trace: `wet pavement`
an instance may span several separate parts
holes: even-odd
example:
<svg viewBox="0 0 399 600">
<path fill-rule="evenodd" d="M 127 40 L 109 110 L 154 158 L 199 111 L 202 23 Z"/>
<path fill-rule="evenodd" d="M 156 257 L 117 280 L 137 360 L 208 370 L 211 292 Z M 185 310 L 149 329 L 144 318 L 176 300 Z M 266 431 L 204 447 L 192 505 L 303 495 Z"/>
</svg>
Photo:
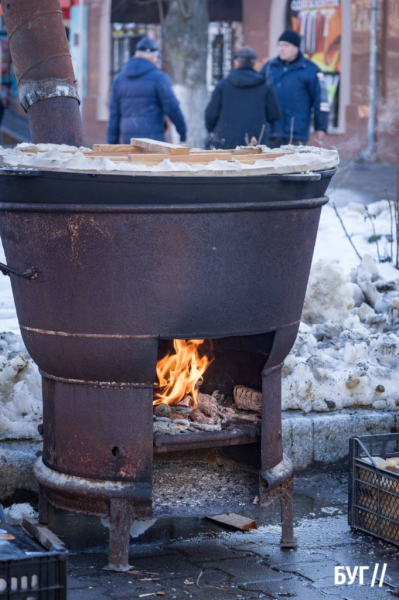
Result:
<svg viewBox="0 0 399 600">
<path fill-rule="evenodd" d="M 265 509 L 254 508 L 245 515 L 256 519 L 259 529 L 245 533 L 226 530 L 209 521 L 197 518 L 161 519 L 137 539 L 132 541 L 130 556 L 132 572 L 125 574 L 110 573 L 102 570 L 105 565 L 108 532 L 98 519 L 53 512 L 50 527 L 63 538 L 71 552 L 69 563 L 69 600 L 120 600 L 138 598 L 148 598 L 217 600 L 231 598 L 246 600 L 261 598 L 312 600 L 329 597 L 346 600 L 390 599 L 399 597 L 399 549 L 370 536 L 351 531 L 347 523 L 347 472 L 345 466 L 334 466 L 323 469 L 318 469 L 296 477 L 295 501 L 294 506 L 298 549 L 287 551 L 280 550 L 279 502 Z M 334 568 L 338 566 L 347 567 L 353 575 L 355 567 L 370 567 L 364 571 L 364 584 L 359 585 L 359 570 L 353 585 L 334 585 Z M 370 587 L 376 563 L 379 567 L 375 585 Z M 384 581 L 379 578 L 383 563 L 387 565 Z"/>
<path fill-rule="evenodd" d="M 397 166 L 393 164 L 361 162 L 351 161 L 342 161 L 337 172 L 329 188 L 328 194 L 337 207 L 341 207 L 346 205 L 350 202 L 358 202 L 366 205 L 376 201 L 386 199 L 395 200 L 397 192 Z"/>
</svg>

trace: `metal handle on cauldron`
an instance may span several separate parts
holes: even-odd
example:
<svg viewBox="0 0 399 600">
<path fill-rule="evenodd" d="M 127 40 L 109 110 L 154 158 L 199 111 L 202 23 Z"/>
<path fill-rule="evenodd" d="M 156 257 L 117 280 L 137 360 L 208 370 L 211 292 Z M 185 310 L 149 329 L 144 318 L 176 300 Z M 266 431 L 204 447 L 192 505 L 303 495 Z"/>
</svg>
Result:
<svg viewBox="0 0 399 600">
<path fill-rule="evenodd" d="M 0 175 L 10 176 L 25 177 L 36 177 L 42 175 L 42 171 L 32 168 L 18 167 L 14 167 L 0 166 Z"/>
<path fill-rule="evenodd" d="M 32 280 L 37 278 L 38 273 L 36 268 L 32 267 L 28 268 L 25 272 L 21 273 L 12 268 L 7 265 L 0 263 L 0 270 L 3 275 L 8 276 L 11 274 L 27 279 L 31 279 Z"/>
<path fill-rule="evenodd" d="M 309 182 L 313 181 L 313 182 L 321 180 L 321 173 L 299 173 L 297 174 L 284 174 L 280 176 L 280 181 L 285 182 Z"/>
</svg>

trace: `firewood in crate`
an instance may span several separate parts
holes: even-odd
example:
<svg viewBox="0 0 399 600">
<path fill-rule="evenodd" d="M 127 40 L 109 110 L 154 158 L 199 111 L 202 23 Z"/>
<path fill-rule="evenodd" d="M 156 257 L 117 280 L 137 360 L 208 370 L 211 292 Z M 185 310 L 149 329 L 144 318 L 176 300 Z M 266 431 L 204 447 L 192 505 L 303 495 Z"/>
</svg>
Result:
<svg viewBox="0 0 399 600">
<path fill-rule="evenodd" d="M 399 457 L 393 457 L 384 459 L 378 456 L 372 456 L 372 459 L 377 467 L 378 468 L 399 473 Z M 367 457 L 361 457 L 362 462 L 372 465 L 372 461 Z"/>
<path fill-rule="evenodd" d="M 233 393 L 236 406 L 241 410 L 252 411 L 260 413 L 262 409 L 262 393 L 246 386 L 235 386 Z"/>
<path fill-rule="evenodd" d="M 394 472 L 399 473 L 399 457 L 392 457 L 394 458 L 390 458 L 386 459 L 386 469 Z"/>
</svg>

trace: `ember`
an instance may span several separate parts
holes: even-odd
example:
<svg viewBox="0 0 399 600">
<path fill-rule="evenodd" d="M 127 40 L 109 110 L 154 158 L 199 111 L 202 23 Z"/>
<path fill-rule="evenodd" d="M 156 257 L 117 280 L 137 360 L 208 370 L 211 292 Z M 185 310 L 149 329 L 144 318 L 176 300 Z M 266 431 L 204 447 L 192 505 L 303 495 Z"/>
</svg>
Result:
<svg viewBox="0 0 399 600">
<path fill-rule="evenodd" d="M 165 404 L 173 405 L 178 404 L 189 406 L 193 408 L 197 406 L 198 389 L 203 380 L 203 375 L 213 360 L 204 353 L 202 357 L 199 354 L 198 350 L 205 340 L 181 340 L 175 339 L 173 343 L 175 354 L 167 354 L 165 357 L 158 361 L 156 370 L 157 376 L 157 381 L 155 386 L 158 390 L 155 395 L 154 405 Z"/>
</svg>

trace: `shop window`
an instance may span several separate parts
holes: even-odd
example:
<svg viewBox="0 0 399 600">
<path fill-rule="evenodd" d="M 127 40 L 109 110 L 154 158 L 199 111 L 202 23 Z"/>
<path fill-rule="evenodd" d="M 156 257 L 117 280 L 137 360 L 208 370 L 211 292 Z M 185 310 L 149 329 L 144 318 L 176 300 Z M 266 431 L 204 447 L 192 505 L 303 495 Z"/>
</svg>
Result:
<svg viewBox="0 0 399 600">
<path fill-rule="evenodd" d="M 120 71 L 126 62 L 134 55 L 138 42 L 144 37 L 149 37 L 156 40 L 161 49 L 160 38 L 160 26 L 153 24 L 127 23 L 113 23 L 112 34 L 112 77 L 115 77 Z"/>
<path fill-rule="evenodd" d="M 208 56 L 207 79 L 208 90 L 212 90 L 216 84 L 230 73 L 233 67 L 234 55 L 235 49 L 243 45 L 243 31 L 242 24 L 238 22 L 213 22 L 209 24 L 208 45 Z"/>
<path fill-rule="evenodd" d="M 335 129 L 339 128 L 340 102 L 341 72 L 342 11 L 342 0 L 289 0 L 287 5 L 286 20 L 286 26 L 295 29 L 302 37 L 302 50 L 306 57 L 315 62 L 324 73 L 328 92 L 330 108 L 330 128 Z"/>
</svg>

